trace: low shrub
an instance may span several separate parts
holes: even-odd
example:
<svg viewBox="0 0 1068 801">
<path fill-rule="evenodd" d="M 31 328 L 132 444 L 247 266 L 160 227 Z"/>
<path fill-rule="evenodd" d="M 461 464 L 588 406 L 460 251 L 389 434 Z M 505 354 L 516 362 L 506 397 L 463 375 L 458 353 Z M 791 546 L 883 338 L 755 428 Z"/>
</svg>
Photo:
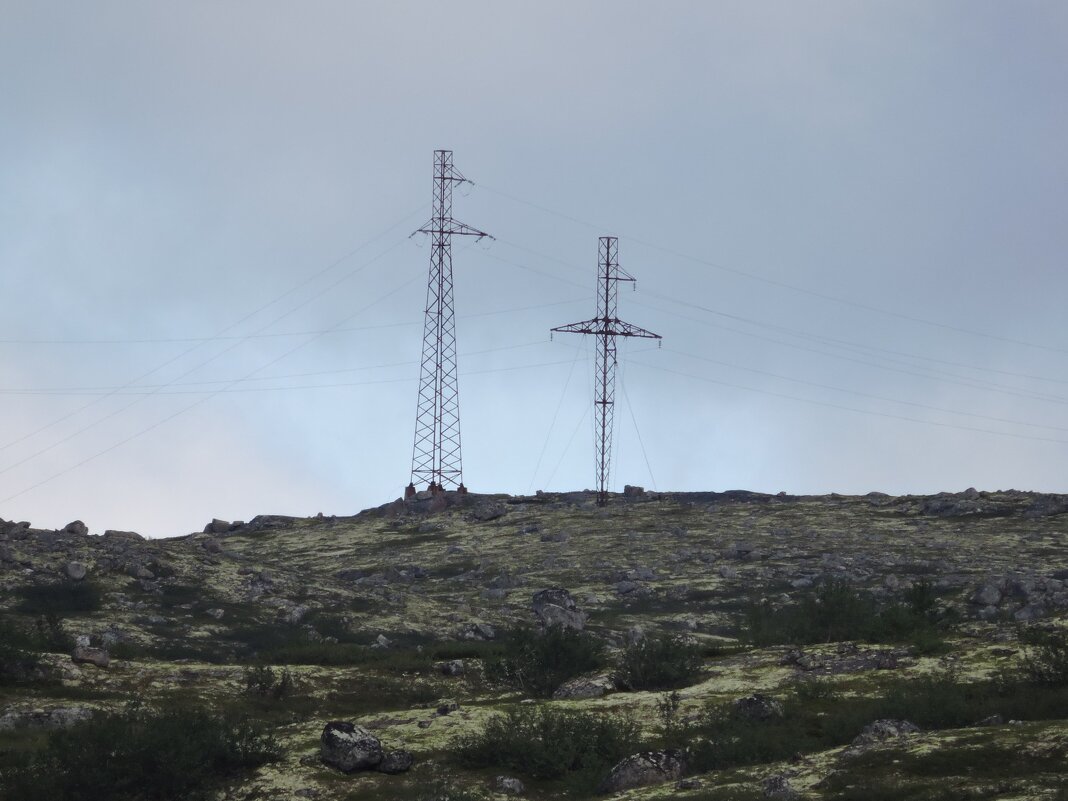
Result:
<svg viewBox="0 0 1068 801">
<path fill-rule="evenodd" d="M 881 605 L 869 594 L 858 591 L 847 582 L 839 580 L 827 580 L 795 601 L 779 607 L 767 602 L 750 604 L 745 613 L 745 636 L 755 645 L 793 644 L 798 645 L 855 640 L 875 642 L 906 642 L 914 645 L 920 653 L 936 653 L 945 647 L 940 634 L 941 621 L 936 611 L 936 596 L 932 585 L 924 579 L 908 589 L 898 602 Z"/>
<path fill-rule="evenodd" d="M 0 779 L 3 797 L 31 801 L 97 801 L 104 798 L 116 801 L 152 801 L 168 799 L 205 799 L 214 796 L 222 780 L 279 758 L 279 750 L 273 739 L 256 726 L 244 720 L 218 715 L 204 709 L 173 709 L 157 712 L 133 707 L 120 714 L 99 714 L 90 721 L 50 733 L 43 748 Z"/>
<path fill-rule="evenodd" d="M 489 719 L 480 731 L 460 736 L 453 746 L 462 762 L 473 767 L 488 767 L 514 770 L 534 779 L 556 779 L 572 773 L 581 773 L 593 780 L 600 777 L 613 765 L 624 757 L 641 749 L 640 728 L 632 718 L 561 710 L 546 706 L 515 708 Z"/>
<path fill-rule="evenodd" d="M 1027 678 L 1036 683 L 1055 687 L 1068 685 L 1068 631 L 1062 630 L 1050 631 L 1038 629 L 1024 629 L 1020 636 L 1025 646 L 1024 669 Z"/>
<path fill-rule="evenodd" d="M 281 701 L 292 695 L 295 689 L 295 679 L 286 667 L 276 673 L 271 667 L 263 666 L 248 667 L 245 672 L 246 694 L 256 697 Z"/>
<path fill-rule="evenodd" d="M 502 642 L 500 654 L 487 660 L 486 669 L 489 678 L 542 697 L 547 697 L 566 680 L 597 669 L 605 664 L 603 643 L 591 634 L 554 624 L 541 631 L 530 628 L 519 628 L 508 633 Z"/>
<path fill-rule="evenodd" d="M 614 674 L 617 685 L 630 690 L 649 690 L 678 688 L 691 683 L 700 672 L 702 664 L 701 650 L 682 635 L 664 635 L 660 636 L 646 636 L 627 645 L 622 652 L 619 665 Z"/>
</svg>

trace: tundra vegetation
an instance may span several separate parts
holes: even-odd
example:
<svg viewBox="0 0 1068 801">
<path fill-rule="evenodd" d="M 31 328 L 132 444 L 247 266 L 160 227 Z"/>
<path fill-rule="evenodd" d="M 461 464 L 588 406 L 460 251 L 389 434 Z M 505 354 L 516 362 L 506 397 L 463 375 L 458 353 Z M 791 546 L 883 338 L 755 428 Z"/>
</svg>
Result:
<svg viewBox="0 0 1068 801">
<path fill-rule="evenodd" d="M 418 498 L 343 517 L 258 517 L 247 523 L 211 522 L 201 534 L 152 541 L 129 532 L 88 533 L 79 522 L 55 532 L 0 520 L 0 799 L 378 799 L 412 801 L 522 798 L 835 799 L 1068 799 L 1068 497 L 1019 492 L 968 492 L 934 496 L 792 497 L 743 493 L 629 493 L 598 509 L 589 493 Z"/>
</svg>

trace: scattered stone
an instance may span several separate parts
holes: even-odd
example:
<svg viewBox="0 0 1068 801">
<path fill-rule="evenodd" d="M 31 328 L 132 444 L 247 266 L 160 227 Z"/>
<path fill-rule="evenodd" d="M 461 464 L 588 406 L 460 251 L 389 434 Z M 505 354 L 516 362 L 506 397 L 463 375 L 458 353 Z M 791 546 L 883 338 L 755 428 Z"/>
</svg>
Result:
<svg viewBox="0 0 1068 801">
<path fill-rule="evenodd" d="M 414 762 L 414 757 L 409 751 L 401 749 L 386 752 L 376 767 L 379 772 L 394 775 L 408 771 L 412 766 Z"/>
<path fill-rule="evenodd" d="M 735 716 L 742 719 L 762 722 L 783 717 L 784 713 L 783 708 L 780 702 L 768 696 L 761 694 L 755 694 L 735 700 L 732 705 L 732 711 Z"/>
<path fill-rule="evenodd" d="M 350 722 L 334 721 L 325 725 L 320 741 L 320 757 L 323 762 L 337 768 L 346 773 L 376 768 L 385 756 L 380 741 L 366 729 Z"/>
<path fill-rule="evenodd" d="M 216 620 L 221 620 L 225 615 L 225 610 L 221 608 L 213 608 L 206 610 L 206 614 Z"/>
<path fill-rule="evenodd" d="M 204 551 L 210 554 L 217 554 L 222 552 L 223 548 L 219 540 L 215 538 L 210 538 L 202 541 L 202 547 Z"/>
<path fill-rule="evenodd" d="M 0 731 L 7 731 L 22 728 L 33 728 L 46 729 L 65 728 L 92 719 L 93 710 L 86 707 L 77 707 L 59 706 L 42 709 L 9 709 L 0 716 Z"/>
<path fill-rule="evenodd" d="M 98 667 L 107 668 L 110 661 L 107 651 L 103 649 L 84 646 L 76 646 L 71 655 L 72 662 L 79 664 L 92 664 Z"/>
<path fill-rule="evenodd" d="M 494 789 L 496 792 L 508 795 L 522 795 L 525 791 L 525 786 L 519 779 L 502 775 L 497 775 L 494 781 Z"/>
<path fill-rule="evenodd" d="M 668 750 L 644 752 L 627 757 L 615 765 L 609 774 L 600 784 L 598 792 L 606 794 L 619 792 L 628 789 L 680 779 L 685 770 L 686 764 L 684 756 L 680 750 Z"/>
<path fill-rule="evenodd" d="M 623 496 L 626 498 L 635 498 L 642 497 L 645 493 L 644 488 L 640 486 L 628 485 L 624 485 Z"/>
<path fill-rule="evenodd" d="M 90 636 L 85 634 L 80 634 L 75 637 L 75 645 L 78 647 L 86 648 L 90 646 L 91 642 Z"/>
<path fill-rule="evenodd" d="M 532 597 L 532 609 L 541 624 L 546 626 L 557 625 L 576 630 L 583 630 L 588 616 L 585 612 L 579 610 L 568 590 L 561 588 L 549 588 L 535 592 Z"/>
<path fill-rule="evenodd" d="M 213 534 L 221 534 L 228 533 L 231 525 L 230 521 L 226 521 L 219 519 L 214 519 L 204 527 L 204 533 Z"/>
<path fill-rule="evenodd" d="M 689 778 L 685 779 L 682 779 L 676 782 L 674 786 L 677 791 L 682 791 L 699 789 L 703 786 L 701 780 L 696 778 Z"/>
<path fill-rule="evenodd" d="M 432 720 L 426 719 L 418 721 L 417 726 L 421 729 L 425 729 L 429 728 L 432 724 Z"/>
<path fill-rule="evenodd" d="M 570 540 L 570 536 L 568 532 L 564 531 L 557 531 L 553 532 L 545 532 L 541 534 L 539 538 L 541 542 L 566 543 Z"/>
<path fill-rule="evenodd" d="M 909 721 L 886 719 L 880 719 L 867 725 L 842 754 L 846 756 L 854 756 L 864 752 L 877 745 L 889 740 L 901 738 L 920 731 L 919 727 Z"/>
<path fill-rule="evenodd" d="M 1005 723 L 1004 717 L 1000 714 L 995 714 L 981 720 L 976 723 L 977 726 L 999 726 Z"/>
<path fill-rule="evenodd" d="M 437 708 L 437 714 L 440 716 L 446 716 L 460 709 L 459 705 L 456 701 L 448 700 L 440 704 Z"/>
<path fill-rule="evenodd" d="M 71 561 L 66 564 L 64 569 L 67 577 L 74 581 L 81 581 L 87 576 L 87 569 L 84 563 L 75 561 Z"/>
<path fill-rule="evenodd" d="M 88 528 L 85 523 L 80 520 L 75 520 L 65 526 L 63 530 L 66 533 L 73 534 L 79 536 L 86 536 L 88 533 Z"/>
</svg>

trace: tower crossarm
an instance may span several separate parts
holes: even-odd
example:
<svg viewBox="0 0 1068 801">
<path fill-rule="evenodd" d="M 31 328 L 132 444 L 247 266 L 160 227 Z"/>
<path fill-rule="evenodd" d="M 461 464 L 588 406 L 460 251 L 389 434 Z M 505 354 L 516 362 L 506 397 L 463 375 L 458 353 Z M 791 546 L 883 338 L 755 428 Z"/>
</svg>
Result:
<svg viewBox="0 0 1068 801">
<path fill-rule="evenodd" d="M 480 239 L 487 238 L 491 240 L 496 239 L 492 235 L 461 222 L 449 218 L 442 220 L 431 219 L 410 235 L 413 236 L 420 233 L 427 234 L 474 236 Z"/>
<path fill-rule="evenodd" d="M 644 338 L 654 339 L 658 340 L 662 339 L 661 335 L 649 331 L 616 318 L 606 319 L 595 319 L 574 323 L 552 328 L 551 331 L 557 333 L 571 333 Z"/>
</svg>

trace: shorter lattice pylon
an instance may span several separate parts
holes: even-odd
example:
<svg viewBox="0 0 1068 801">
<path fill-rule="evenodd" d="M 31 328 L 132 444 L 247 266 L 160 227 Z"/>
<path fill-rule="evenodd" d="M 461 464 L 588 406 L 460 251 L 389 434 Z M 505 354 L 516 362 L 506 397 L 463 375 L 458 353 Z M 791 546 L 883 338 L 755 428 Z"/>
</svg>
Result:
<svg viewBox="0 0 1068 801">
<path fill-rule="evenodd" d="M 598 344 L 596 370 L 595 424 L 597 504 L 601 506 L 607 505 L 614 417 L 615 374 L 617 362 L 616 337 L 635 337 L 661 340 L 662 336 L 622 321 L 617 316 L 618 282 L 634 283 L 635 279 L 620 268 L 618 260 L 618 239 L 614 237 L 599 237 L 599 266 L 597 316 L 592 319 L 553 328 L 551 332 L 586 334 L 596 336 Z"/>
</svg>

